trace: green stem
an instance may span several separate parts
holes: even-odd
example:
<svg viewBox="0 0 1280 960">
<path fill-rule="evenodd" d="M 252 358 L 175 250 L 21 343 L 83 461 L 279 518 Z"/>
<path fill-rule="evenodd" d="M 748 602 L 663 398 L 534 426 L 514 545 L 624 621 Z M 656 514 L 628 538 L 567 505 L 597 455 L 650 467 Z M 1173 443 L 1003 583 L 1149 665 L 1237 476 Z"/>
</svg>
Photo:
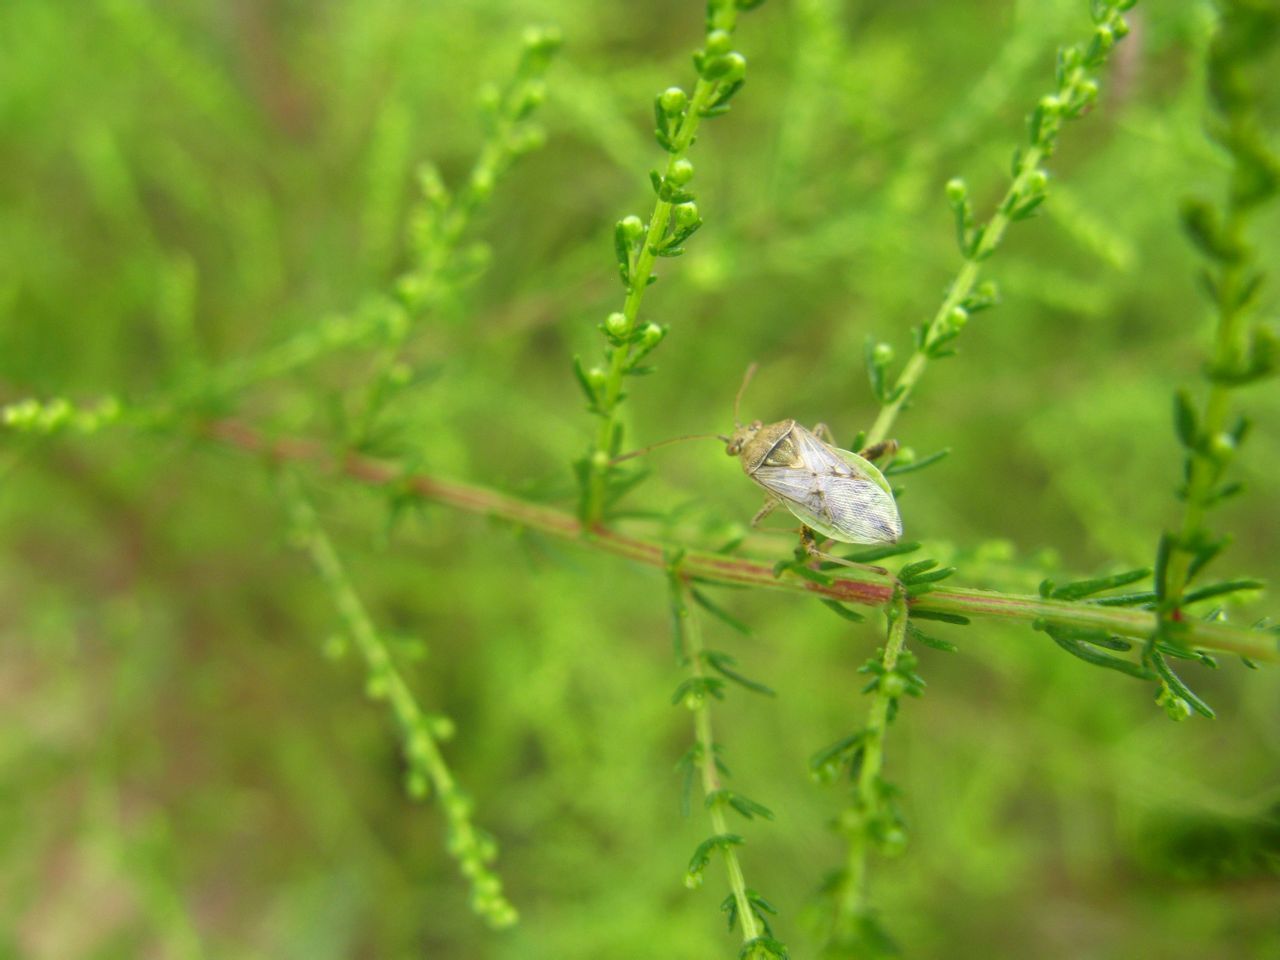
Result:
<svg viewBox="0 0 1280 960">
<path fill-rule="evenodd" d="M 432 719 L 421 709 L 354 588 L 331 541 L 320 526 L 313 507 L 305 497 L 296 478 L 287 473 L 281 478 L 294 528 L 331 595 L 348 632 L 365 663 L 368 672 L 370 696 L 387 700 L 403 740 L 406 761 L 414 776 L 424 779 L 415 784 L 411 779 L 411 792 L 422 797 L 428 783 L 435 793 L 448 823 L 449 847 L 472 886 L 472 907 L 495 927 L 508 927 L 518 919 L 515 909 L 502 894 L 501 882 L 487 866 L 494 853 L 492 842 L 481 836 L 471 819 L 471 801 L 459 786 L 440 750 Z"/>
<path fill-rule="evenodd" d="M 606 481 L 610 446 L 614 433 L 624 377 L 632 355 L 632 345 L 624 344 L 613 349 L 605 381 L 601 388 L 599 406 L 601 415 L 590 460 L 590 471 L 584 517 L 590 528 L 603 520 Z M 621 312 L 625 318 L 624 336 L 630 335 L 636 328 L 643 298 L 650 284 L 660 245 L 666 233 L 674 204 L 658 196 L 655 202 L 642 247 L 635 262 Z M 664 181 L 672 176 L 677 164 L 684 159 L 695 138 L 702 116 L 716 89 L 716 82 L 699 77 L 685 113 L 673 138 L 664 174 Z M 731 2 L 714 6 L 708 24 L 708 32 L 719 30 L 731 34 L 736 27 L 737 5 Z"/>
<path fill-rule="evenodd" d="M 1164 610 L 1170 614 L 1180 608 L 1195 551 L 1190 547 L 1204 527 L 1207 505 L 1231 454 L 1216 452 L 1213 448 L 1214 441 L 1225 433 L 1230 409 L 1231 385 L 1215 382 L 1211 386 L 1200 421 L 1201 450 L 1190 451 L 1185 496 L 1185 509 L 1178 539 L 1170 555 L 1164 586 Z M 1213 364 L 1220 369 L 1229 369 L 1238 358 L 1239 346 L 1238 322 L 1242 312 L 1238 308 L 1238 289 L 1247 265 L 1242 259 L 1224 263 L 1218 283 L 1217 310 Z M 1238 244 L 1244 226 L 1239 212 L 1233 204 L 1229 210 L 1224 234 Z"/>
<path fill-rule="evenodd" d="M 330 447 L 317 442 L 294 439 L 268 439 L 239 421 L 225 420 L 207 425 L 206 434 L 219 442 L 277 462 L 305 462 L 374 486 L 391 486 L 458 509 L 503 519 L 519 526 L 664 570 L 674 544 L 630 535 L 599 527 L 591 538 L 584 538 L 584 525 L 572 514 L 485 488 L 422 474 L 408 475 L 396 465 L 357 455 L 336 455 Z M 1156 627 L 1157 615 L 1152 611 L 953 587 L 929 592 L 910 600 L 910 609 L 1027 623 L 1039 620 L 1065 626 L 1096 627 L 1124 637 L 1147 639 Z M 732 555 L 685 549 L 680 571 L 690 579 L 801 594 L 866 606 L 886 607 L 894 596 L 891 582 L 875 575 L 834 577 L 821 583 L 795 576 L 775 576 L 773 564 Z M 1201 620 L 1187 620 L 1185 642 L 1193 648 L 1232 653 L 1258 660 L 1280 662 L 1280 640 L 1274 633 Z"/>
<path fill-rule="evenodd" d="M 723 789 L 716 763 L 715 743 L 712 730 L 710 708 L 707 698 L 703 696 L 693 708 L 698 766 L 704 797 L 711 797 Z M 762 931 L 749 899 L 741 863 L 733 846 L 721 847 L 745 943 L 760 937 Z M 685 645 L 692 675 L 700 680 L 706 680 L 707 674 L 703 658 L 704 650 L 698 618 L 692 613 L 687 602 L 687 588 L 681 579 L 673 587 L 679 592 L 678 601 Z M 720 803 L 713 802 L 708 809 L 714 836 L 725 836 L 730 832 L 723 807 Z"/>
<path fill-rule="evenodd" d="M 893 698 L 886 693 L 881 685 L 873 691 L 855 791 L 855 806 L 861 818 L 850 837 L 843 894 L 838 903 L 837 930 L 870 913 L 867 873 L 870 840 L 868 819 L 881 804 L 880 773 L 883 766 L 883 747 Z M 887 675 L 893 671 L 905 646 L 908 620 L 908 610 L 906 600 L 899 590 L 894 596 L 887 611 L 888 621 L 887 639 L 881 661 Z"/>
<path fill-rule="evenodd" d="M 1030 180 L 1039 170 L 1039 164 L 1046 155 L 1042 147 L 1033 146 L 1023 155 L 1020 169 L 984 230 L 981 240 L 974 252 L 966 258 L 948 289 L 947 295 L 931 321 L 925 334 L 901 372 L 889 394 L 893 399 L 883 405 L 865 441 L 868 446 L 888 439 L 897 417 L 908 401 L 928 364 L 930 350 L 939 334 L 948 327 L 952 312 L 970 296 L 979 276 L 982 262 L 997 249 L 1012 220 L 1008 212 L 1014 201 L 1026 191 Z"/>
</svg>

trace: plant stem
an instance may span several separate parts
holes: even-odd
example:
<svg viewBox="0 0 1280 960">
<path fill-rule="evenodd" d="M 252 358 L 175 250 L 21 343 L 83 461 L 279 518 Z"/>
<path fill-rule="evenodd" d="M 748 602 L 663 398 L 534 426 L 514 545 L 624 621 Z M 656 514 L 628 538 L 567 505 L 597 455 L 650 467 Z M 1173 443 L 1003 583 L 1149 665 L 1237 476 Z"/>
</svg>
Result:
<svg viewBox="0 0 1280 960">
<path fill-rule="evenodd" d="M 673 544 L 601 528 L 588 532 L 576 517 L 559 509 L 519 499 L 493 490 L 422 474 L 407 474 L 394 464 L 351 454 L 336 454 L 323 443 L 296 439 L 269 439 L 238 420 L 223 420 L 208 424 L 204 433 L 219 442 L 277 462 L 307 462 L 373 486 L 395 486 L 413 494 L 466 511 L 504 519 L 516 525 L 659 568 L 666 568 Z M 1146 639 L 1156 627 L 1157 617 L 1153 611 L 962 588 L 937 589 L 911 599 L 910 610 L 1031 623 L 1038 620 L 1065 626 L 1096 627 L 1121 636 Z M 691 579 L 802 594 L 851 603 L 885 608 L 894 596 L 890 581 L 873 575 L 833 577 L 825 583 L 788 576 L 776 577 L 772 564 L 731 555 L 685 549 L 680 570 Z M 1280 662 L 1280 639 L 1274 633 L 1201 620 L 1188 620 L 1184 642 L 1194 648 L 1233 653 L 1253 659 Z"/>
<path fill-rule="evenodd" d="M 716 762 L 715 744 L 711 723 L 710 705 L 706 696 L 701 696 L 693 708 L 698 768 L 704 797 L 713 797 L 723 788 Z M 748 895 L 741 863 L 733 846 L 726 845 L 721 847 L 745 943 L 758 938 L 762 932 Z M 703 657 L 704 649 L 698 617 L 692 613 L 687 601 L 688 591 L 684 580 L 678 577 L 672 588 L 679 592 L 678 600 L 684 643 L 691 674 L 700 681 L 708 677 Z M 712 802 L 708 810 L 714 836 L 725 836 L 730 832 L 722 803 Z"/>
<path fill-rule="evenodd" d="M 1209 454 L 1188 451 L 1189 460 L 1185 496 L 1185 509 L 1179 537 L 1170 556 L 1164 587 L 1164 609 L 1170 613 L 1179 609 L 1188 582 L 1194 551 L 1190 546 L 1204 526 L 1207 505 L 1225 466 L 1225 459 Z M 1237 259 L 1224 263 L 1219 280 L 1216 301 L 1218 320 L 1216 324 L 1213 365 L 1221 369 L 1229 368 L 1237 359 L 1239 352 L 1238 322 L 1242 313 L 1238 305 L 1238 289 L 1247 268 L 1247 261 Z M 1232 386 L 1216 381 L 1211 384 L 1200 421 L 1203 442 L 1210 445 L 1226 432 Z M 1229 208 L 1224 234 L 1237 243 L 1244 228 L 1238 208 L 1233 204 Z"/>
<path fill-rule="evenodd" d="M 590 460 L 590 471 L 584 517 L 589 527 L 599 524 L 603 518 L 610 445 L 614 434 L 623 381 L 632 353 L 631 344 L 613 349 L 605 381 L 600 390 L 600 420 Z M 674 204 L 658 196 L 655 202 L 642 247 L 632 270 L 622 310 L 625 320 L 624 337 L 635 331 L 643 298 L 650 284 L 660 245 L 666 233 Z M 702 119 L 702 112 L 708 105 L 717 87 L 716 82 L 699 76 L 688 106 L 672 140 L 663 179 L 671 178 L 678 164 L 685 159 Z M 738 6 L 731 2 L 709 4 L 707 33 L 718 30 L 731 35 L 736 26 Z"/>
<path fill-rule="evenodd" d="M 424 713 L 396 665 L 389 650 L 355 590 L 331 541 L 320 526 L 314 510 L 294 476 L 285 472 L 282 481 L 294 529 L 330 593 L 349 634 L 365 663 L 369 677 L 368 690 L 371 697 L 387 700 L 401 735 L 410 772 L 410 794 L 420 798 L 426 795 L 428 784 L 435 793 L 448 823 L 449 849 L 472 886 L 472 907 L 494 927 L 507 927 L 517 922 L 516 910 L 503 895 L 500 881 L 487 865 L 495 853 L 493 842 L 482 836 L 471 820 L 471 801 L 459 786 L 440 750 L 436 728 L 440 722 Z"/>
<path fill-rule="evenodd" d="M 1015 200 L 1026 192 L 1033 176 L 1039 173 L 1039 165 L 1045 154 L 1043 148 L 1033 145 L 1023 156 L 1020 173 L 1014 179 L 983 232 L 982 239 L 973 253 L 967 256 L 948 289 L 947 295 L 930 323 L 926 333 L 904 367 L 890 392 L 891 400 L 882 406 L 865 442 L 869 446 L 888 439 L 898 415 L 910 398 L 919 379 L 928 365 L 929 351 L 937 337 L 948 325 L 953 311 L 963 303 L 973 291 L 981 269 L 981 263 L 997 249 L 1012 220 L 1009 212 Z"/>
<path fill-rule="evenodd" d="M 865 731 L 855 792 L 856 808 L 863 818 L 850 835 L 843 895 L 838 902 L 837 930 L 868 914 L 871 908 L 868 893 L 867 870 L 870 849 L 869 816 L 881 805 L 880 774 L 883 764 L 883 749 L 892 699 L 880 685 L 873 692 Z M 906 600 L 899 590 L 894 596 L 887 611 L 888 625 L 887 639 L 881 661 L 887 675 L 893 671 L 904 648 L 907 634 L 908 612 Z"/>
<path fill-rule="evenodd" d="M 967 321 L 970 310 L 993 304 L 995 294 L 970 301 L 982 262 L 996 252 L 1011 222 L 1029 217 L 1045 197 L 1047 175 L 1040 165 L 1053 154 L 1062 121 L 1081 118 L 1097 99 L 1098 86 L 1089 73 L 1101 68 L 1116 45 L 1129 31 L 1123 12 L 1133 6 L 1133 0 L 1095 0 L 1090 11 L 1095 29 L 1089 41 L 1059 49 L 1055 92 L 1040 98 L 1030 118 L 1028 146 L 1015 153 L 1012 182 L 991 218 L 975 232 L 967 189 L 961 180 L 953 180 L 946 188 L 957 217 L 958 238 L 964 260 L 932 322 L 917 333 L 915 350 L 890 390 L 881 393 L 882 363 L 874 363 L 872 376 L 883 405 L 865 441 L 869 446 L 888 439 L 898 415 L 908 402 L 931 357 L 946 355 L 943 351 Z"/>
</svg>

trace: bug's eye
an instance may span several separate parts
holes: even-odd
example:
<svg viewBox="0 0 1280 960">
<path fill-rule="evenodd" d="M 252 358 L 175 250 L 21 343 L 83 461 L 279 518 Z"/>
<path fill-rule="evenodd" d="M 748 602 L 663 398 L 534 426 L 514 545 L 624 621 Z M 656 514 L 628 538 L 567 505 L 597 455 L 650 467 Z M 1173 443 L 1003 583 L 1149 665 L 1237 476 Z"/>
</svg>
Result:
<svg viewBox="0 0 1280 960">
<path fill-rule="evenodd" d="M 759 430 L 762 426 L 762 421 L 756 420 L 752 422 L 751 426 L 753 430 Z"/>
</svg>

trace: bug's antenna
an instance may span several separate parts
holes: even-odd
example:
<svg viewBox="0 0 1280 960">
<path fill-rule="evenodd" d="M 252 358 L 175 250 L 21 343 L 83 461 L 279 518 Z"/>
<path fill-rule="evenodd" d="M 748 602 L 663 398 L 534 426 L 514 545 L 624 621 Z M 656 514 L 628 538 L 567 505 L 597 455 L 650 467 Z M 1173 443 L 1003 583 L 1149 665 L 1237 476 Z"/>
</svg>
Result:
<svg viewBox="0 0 1280 960">
<path fill-rule="evenodd" d="M 735 426 L 740 425 L 739 414 L 740 402 L 758 367 L 756 362 L 752 361 L 746 369 L 741 385 L 735 397 L 733 411 L 733 415 Z"/>
<path fill-rule="evenodd" d="M 698 435 L 689 435 L 668 439 L 616 457 L 609 461 L 610 466 L 629 459 L 640 456 L 654 449 L 683 441 L 703 439 L 716 439 L 727 444 L 731 440 L 728 436 L 715 434 L 702 434 Z"/>
</svg>

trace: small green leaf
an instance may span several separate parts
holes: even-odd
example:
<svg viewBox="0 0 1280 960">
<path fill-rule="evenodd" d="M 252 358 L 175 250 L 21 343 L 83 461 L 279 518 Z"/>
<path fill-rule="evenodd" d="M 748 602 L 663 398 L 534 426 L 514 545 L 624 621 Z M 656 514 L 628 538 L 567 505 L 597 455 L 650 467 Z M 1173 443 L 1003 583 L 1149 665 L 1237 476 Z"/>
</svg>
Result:
<svg viewBox="0 0 1280 960">
<path fill-rule="evenodd" d="M 1128 660 L 1123 660 L 1101 652 L 1090 646 L 1086 646 L 1070 636 L 1060 628 L 1049 624 L 1038 623 L 1037 628 L 1048 634 L 1057 645 L 1067 652 L 1092 665 L 1114 670 L 1139 679 L 1149 680 L 1154 678 L 1152 673 L 1141 665 Z"/>
<path fill-rule="evenodd" d="M 922 547 L 919 542 L 901 542 L 901 543 L 870 546 L 844 554 L 842 558 L 851 562 L 864 564 L 873 563 L 879 560 L 914 552 Z"/>
<path fill-rule="evenodd" d="M 838 601 L 828 599 L 824 599 L 820 602 L 828 608 L 844 619 L 853 622 L 865 622 L 865 616 L 858 612 L 850 609 L 846 606 Z"/>
<path fill-rule="evenodd" d="M 905 584 L 921 574 L 937 566 L 938 561 L 933 559 L 923 559 L 921 560 L 912 562 L 905 565 L 901 568 L 898 574 L 898 579 Z"/>
<path fill-rule="evenodd" d="M 590 412 L 599 412 L 597 396 L 582 364 L 581 357 L 576 354 L 573 358 L 573 368 L 576 379 L 587 398 Z"/>
<path fill-rule="evenodd" d="M 951 448 L 945 448 L 932 454 L 908 463 L 901 463 L 895 462 L 891 463 L 882 471 L 885 476 L 893 476 L 922 470 L 946 458 L 951 452 Z"/>
<path fill-rule="evenodd" d="M 691 594 L 695 602 L 710 614 L 741 634 L 749 636 L 752 634 L 750 627 L 730 614 L 721 607 L 698 590 L 692 589 Z"/>
<path fill-rule="evenodd" d="M 775 691 L 766 685 L 750 679 L 733 669 L 736 662 L 729 654 L 713 651 L 706 651 L 702 657 L 708 665 L 728 679 L 753 692 L 769 696 L 776 696 Z"/>
<path fill-rule="evenodd" d="M 1264 581 L 1251 578 L 1240 578 L 1204 586 L 1188 592 L 1183 596 L 1183 604 L 1189 604 L 1211 598 L 1238 592 L 1262 589 L 1265 585 Z"/>
<path fill-rule="evenodd" d="M 923 631 L 915 624 L 909 621 L 907 625 L 908 636 L 914 641 L 931 648 L 947 652 L 955 652 L 959 649 L 955 644 L 931 636 Z"/>
<path fill-rule="evenodd" d="M 1198 415 L 1190 396 L 1185 390 L 1179 390 L 1174 394 L 1175 406 L 1175 425 L 1177 434 L 1183 446 L 1190 450 L 1198 449 L 1200 442 Z"/>
<path fill-rule="evenodd" d="M 923 609 L 912 607 L 911 612 L 911 618 L 917 620 L 928 620 L 960 625 L 969 625 L 972 621 L 967 617 L 955 613 Z"/>
<path fill-rule="evenodd" d="M 1216 715 L 1212 708 L 1194 693 L 1168 665 L 1161 654 L 1157 652 L 1152 652 L 1149 658 L 1166 688 L 1186 702 L 1188 706 L 1207 719 L 1215 719 Z"/>
<path fill-rule="evenodd" d="M 1131 584 L 1147 578 L 1152 574 L 1151 568 L 1141 568 L 1107 576 L 1077 581 L 1052 589 L 1048 596 L 1052 598 L 1072 601 L 1081 599 L 1103 591 Z"/>
<path fill-rule="evenodd" d="M 917 574 L 904 579 L 900 575 L 899 579 L 906 586 L 912 586 L 935 583 L 947 579 L 955 573 L 957 568 L 953 567 L 946 567 Z"/>
</svg>

